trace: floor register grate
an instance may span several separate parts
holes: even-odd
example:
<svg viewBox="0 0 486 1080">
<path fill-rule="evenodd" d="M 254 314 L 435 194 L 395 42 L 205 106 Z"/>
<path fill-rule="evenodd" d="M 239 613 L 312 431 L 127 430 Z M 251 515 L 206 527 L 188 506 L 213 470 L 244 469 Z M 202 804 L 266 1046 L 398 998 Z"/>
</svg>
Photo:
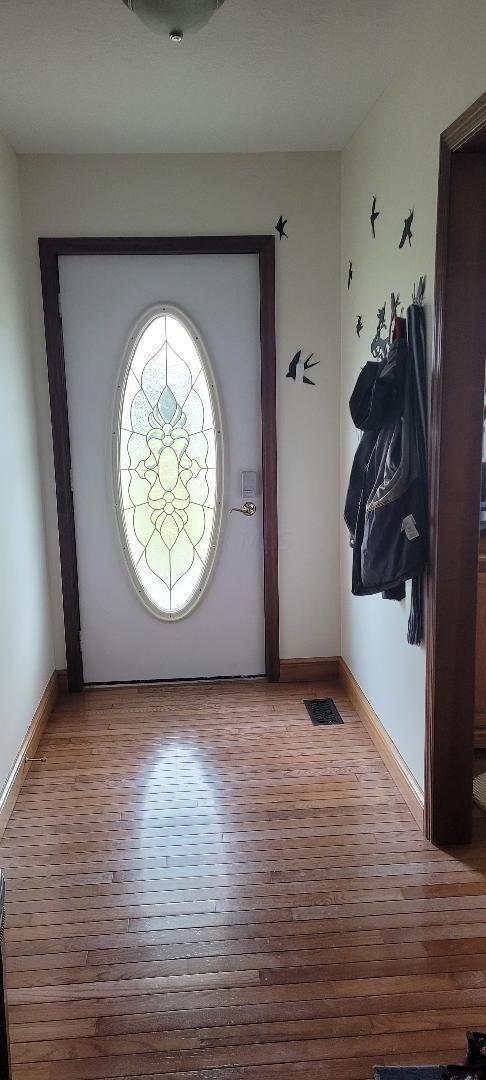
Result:
<svg viewBox="0 0 486 1080">
<path fill-rule="evenodd" d="M 322 725 L 343 724 L 343 720 L 332 698 L 320 699 L 304 700 L 304 704 L 314 725 Z"/>
</svg>

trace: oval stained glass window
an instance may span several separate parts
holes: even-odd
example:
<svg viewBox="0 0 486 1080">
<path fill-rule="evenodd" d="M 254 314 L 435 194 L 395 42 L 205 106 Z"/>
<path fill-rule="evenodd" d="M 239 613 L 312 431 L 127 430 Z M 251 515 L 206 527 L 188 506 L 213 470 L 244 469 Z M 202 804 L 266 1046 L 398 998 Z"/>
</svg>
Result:
<svg viewBox="0 0 486 1080">
<path fill-rule="evenodd" d="M 222 438 L 219 402 L 208 354 L 191 321 L 177 308 L 162 306 L 147 312 L 131 337 L 117 393 L 114 439 L 114 481 L 117 512 L 123 548 L 130 577 L 140 597 L 151 612 L 161 619 L 174 620 L 187 615 L 201 598 L 209 580 L 216 552 L 221 522 L 222 458 Z"/>
</svg>

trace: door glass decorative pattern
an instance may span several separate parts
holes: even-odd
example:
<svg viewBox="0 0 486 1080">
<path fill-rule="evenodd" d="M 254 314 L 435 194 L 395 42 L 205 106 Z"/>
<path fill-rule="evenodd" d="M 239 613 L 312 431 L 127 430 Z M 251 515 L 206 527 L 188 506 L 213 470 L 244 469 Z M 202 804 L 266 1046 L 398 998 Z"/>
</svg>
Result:
<svg viewBox="0 0 486 1080">
<path fill-rule="evenodd" d="M 189 320 L 174 309 L 162 308 L 147 316 L 130 349 L 118 393 L 118 430 L 115 434 L 115 490 L 124 551 L 132 581 L 145 604 L 160 618 L 177 619 L 188 613 L 200 599 L 208 583 L 216 550 L 221 518 L 221 427 L 218 400 L 207 352 Z"/>
</svg>

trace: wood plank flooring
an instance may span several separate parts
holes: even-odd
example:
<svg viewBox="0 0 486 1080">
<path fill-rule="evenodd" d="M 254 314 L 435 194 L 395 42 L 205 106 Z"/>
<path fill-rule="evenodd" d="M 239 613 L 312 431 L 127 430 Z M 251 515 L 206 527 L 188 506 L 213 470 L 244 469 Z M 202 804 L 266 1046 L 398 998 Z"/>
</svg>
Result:
<svg viewBox="0 0 486 1080">
<path fill-rule="evenodd" d="M 331 684 L 272 686 L 260 681 L 101 690 L 62 700 L 39 748 L 48 763 L 32 766 L 0 849 L 8 885 L 8 959 L 14 1080 L 154 1080 L 369 1080 L 374 1062 L 410 1063 L 463 1060 L 466 1028 L 486 1028 L 486 818 L 476 814 L 477 838 L 472 848 L 446 852 L 433 848 L 423 838 L 363 728 L 339 689 Z M 312 727 L 302 698 L 333 694 L 344 717 L 344 726 Z"/>
</svg>

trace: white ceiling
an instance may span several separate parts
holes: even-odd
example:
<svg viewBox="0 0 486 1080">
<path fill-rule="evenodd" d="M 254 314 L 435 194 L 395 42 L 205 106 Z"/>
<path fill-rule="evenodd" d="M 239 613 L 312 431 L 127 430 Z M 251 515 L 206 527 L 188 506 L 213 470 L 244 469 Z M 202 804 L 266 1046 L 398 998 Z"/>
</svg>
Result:
<svg viewBox="0 0 486 1080">
<path fill-rule="evenodd" d="M 228 0 L 205 29 L 178 47 L 149 31 L 119 0 L 0 0 L 0 129 L 19 152 L 101 153 L 124 152 L 265 151 L 335 149 L 343 145 L 385 87 L 397 65 L 404 60 L 419 26 L 425 0 Z"/>
</svg>

